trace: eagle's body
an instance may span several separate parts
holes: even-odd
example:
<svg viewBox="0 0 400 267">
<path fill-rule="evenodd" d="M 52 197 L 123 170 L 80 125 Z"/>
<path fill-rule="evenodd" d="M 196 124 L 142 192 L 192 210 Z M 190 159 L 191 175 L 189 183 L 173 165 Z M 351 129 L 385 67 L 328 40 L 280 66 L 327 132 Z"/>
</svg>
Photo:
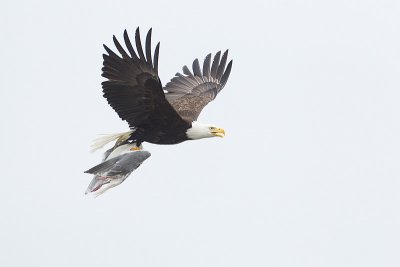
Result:
<svg viewBox="0 0 400 267">
<path fill-rule="evenodd" d="M 124 33 L 124 39 L 127 50 L 126 52 L 115 37 L 113 39 L 120 56 L 104 45 L 108 54 L 104 54 L 103 70 L 102 76 L 108 79 L 102 83 L 104 96 L 120 118 L 127 121 L 132 131 L 129 137 L 120 141 L 133 141 L 139 146 L 143 141 L 155 144 L 176 144 L 188 140 L 224 135 L 224 130 L 211 125 L 196 122 L 201 111 L 223 88 L 229 76 L 232 65 L 232 60 L 226 67 L 228 51 L 221 56 L 221 51 L 216 54 L 211 63 L 211 54 L 207 55 L 201 70 L 198 59 L 193 61 L 193 73 L 184 65 L 183 70 L 184 75 L 177 73 L 173 79 L 163 87 L 158 74 L 159 43 L 157 44 L 153 58 L 151 54 L 151 28 L 146 36 L 145 51 L 142 47 L 139 30 L 137 28 L 135 36 L 136 52 L 133 47 L 126 31 Z"/>
<path fill-rule="evenodd" d="M 150 127 L 146 125 L 141 125 L 143 126 L 137 128 L 132 134 L 129 139 L 136 142 L 140 144 L 143 142 L 147 142 L 155 144 L 177 144 L 182 142 L 188 140 L 188 137 L 186 133 L 188 129 L 192 128 L 191 122 L 184 124 L 179 124 L 169 125 L 166 127 L 156 127 L 153 125 L 149 125 Z"/>
</svg>

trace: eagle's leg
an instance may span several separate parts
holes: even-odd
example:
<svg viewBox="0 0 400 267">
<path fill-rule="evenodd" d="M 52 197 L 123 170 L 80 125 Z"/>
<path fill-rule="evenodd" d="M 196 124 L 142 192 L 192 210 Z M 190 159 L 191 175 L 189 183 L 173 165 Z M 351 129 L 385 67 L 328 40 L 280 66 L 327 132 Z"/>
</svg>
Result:
<svg viewBox="0 0 400 267">
<path fill-rule="evenodd" d="M 142 142 L 136 140 L 135 144 L 137 144 L 129 150 L 133 151 L 136 151 L 143 150 L 143 146 L 141 144 Z"/>
</svg>

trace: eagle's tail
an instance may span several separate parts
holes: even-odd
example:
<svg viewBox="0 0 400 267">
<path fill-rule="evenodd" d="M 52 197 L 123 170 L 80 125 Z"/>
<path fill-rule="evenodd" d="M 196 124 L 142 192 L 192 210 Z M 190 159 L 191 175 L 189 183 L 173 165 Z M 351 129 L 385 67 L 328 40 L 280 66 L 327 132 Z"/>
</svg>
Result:
<svg viewBox="0 0 400 267">
<path fill-rule="evenodd" d="M 91 152 L 95 152 L 97 150 L 102 148 L 107 144 L 115 140 L 118 140 L 115 142 L 120 143 L 121 143 L 127 140 L 131 135 L 134 131 L 135 130 L 129 130 L 131 131 L 121 133 L 113 134 L 105 134 L 98 138 L 96 138 L 91 146 Z"/>
</svg>

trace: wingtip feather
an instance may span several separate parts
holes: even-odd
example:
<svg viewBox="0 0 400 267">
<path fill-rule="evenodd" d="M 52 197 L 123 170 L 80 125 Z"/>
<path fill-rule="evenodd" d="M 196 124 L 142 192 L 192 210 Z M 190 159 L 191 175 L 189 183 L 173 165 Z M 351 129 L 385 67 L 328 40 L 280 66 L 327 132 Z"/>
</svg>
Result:
<svg viewBox="0 0 400 267">
<path fill-rule="evenodd" d="M 152 66 L 153 66 L 151 54 L 151 41 L 152 29 L 150 28 L 147 34 L 146 39 L 146 58 L 148 63 Z"/>
</svg>

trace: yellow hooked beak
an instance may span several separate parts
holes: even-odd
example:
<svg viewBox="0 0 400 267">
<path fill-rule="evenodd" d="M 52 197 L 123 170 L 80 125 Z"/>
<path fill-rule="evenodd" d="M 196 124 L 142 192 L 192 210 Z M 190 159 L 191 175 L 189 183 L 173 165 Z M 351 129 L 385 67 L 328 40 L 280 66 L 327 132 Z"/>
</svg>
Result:
<svg viewBox="0 0 400 267">
<path fill-rule="evenodd" d="M 224 129 L 220 128 L 215 128 L 211 130 L 211 134 L 215 135 L 216 136 L 223 138 L 225 136 L 225 132 Z"/>
</svg>

